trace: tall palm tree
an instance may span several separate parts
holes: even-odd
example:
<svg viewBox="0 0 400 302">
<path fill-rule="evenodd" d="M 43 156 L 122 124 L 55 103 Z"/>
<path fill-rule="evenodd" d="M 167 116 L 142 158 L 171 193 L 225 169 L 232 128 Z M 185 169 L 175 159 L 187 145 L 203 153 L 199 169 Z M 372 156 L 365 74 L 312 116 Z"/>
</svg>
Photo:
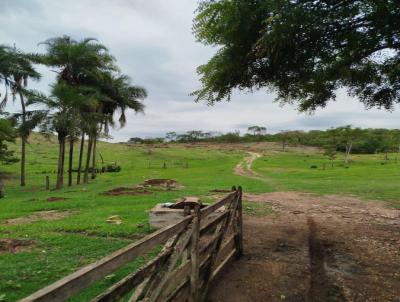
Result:
<svg viewBox="0 0 400 302">
<path fill-rule="evenodd" d="M 98 81 L 101 76 L 106 72 L 116 71 L 117 69 L 114 63 L 114 59 L 108 52 L 107 48 L 92 38 L 87 38 L 80 41 L 77 41 L 68 36 L 63 36 L 50 39 L 42 43 L 47 49 L 47 53 L 39 58 L 40 62 L 55 69 L 57 73 L 57 80 L 62 82 L 72 87 L 87 86 L 91 83 Z M 83 156 L 85 132 L 94 127 L 87 127 L 86 121 L 81 124 L 81 144 L 79 158 L 79 165 L 78 170 L 77 183 L 80 182 L 81 171 Z M 86 108 L 76 103 L 74 104 L 79 107 L 80 112 L 75 112 L 81 116 L 91 114 L 96 111 L 91 108 Z M 70 140 L 70 168 L 72 163 L 73 149 L 74 140 Z M 88 146 L 89 148 L 92 144 L 89 139 Z M 69 183 L 72 176 L 69 173 Z"/>
<path fill-rule="evenodd" d="M 28 79 L 32 79 L 36 80 L 40 79 L 40 75 L 34 68 L 30 57 L 14 47 L 1 46 L 0 49 L 0 56 L 9 63 L 2 62 L 1 66 L 2 70 L 2 78 L 6 85 L 6 89 L 10 88 L 14 101 L 18 94 L 22 113 L 16 115 L 19 121 L 18 134 L 21 139 L 21 166 L 20 185 L 25 187 L 26 181 L 26 146 L 29 136 L 34 128 L 35 128 L 43 115 L 42 112 L 38 112 L 28 111 L 25 97 L 33 94 L 33 92 L 26 89 L 28 83 Z M 5 106 L 8 99 L 8 92 L 7 90 L 4 98 L 0 105 L 0 112 Z"/>
<path fill-rule="evenodd" d="M 95 178 L 96 174 L 96 141 L 102 128 L 107 135 L 110 126 L 115 126 L 114 115 L 119 112 L 118 120 L 121 127 L 124 127 L 126 123 L 126 110 L 130 109 L 136 112 L 143 112 L 144 108 L 144 104 L 141 102 L 147 95 L 146 90 L 142 87 L 132 85 L 129 77 L 125 75 L 108 73 L 104 73 L 102 77 L 100 77 L 100 82 L 94 83 L 94 85 L 98 86 L 102 94 L 102 98 L 101 98 L 96 111 L 102 119 L 94 130 L 92 134 L 91 144 L 93 144 L 92 174 L 92 178 Z M 85 171 L 85 175 L 88 173 L 89 167 L 87 163 Z M 87 182 L 87 177 L 85 179 Z"/>
<path fill-rule="evenodd" d="M 75 136 L 78 130 L 79 120 L 79 112 L 84 107 L 90 108 L 91 106 L 96 107 L 96 95 L 97 91 L 89 87 L 80 86 L 78 87 L 73 87 L 62 81 L 60 81 L 52 86 L 51 96 L 46 98 L 41 98 L 31 99 L 31 103 L 45 105 L 49 111 L 46 118 L 42 124 L 42 132 L 49 133 L 56 133 L 58 138 L 59 150 L 57 175 L 56 188 L 58 189 L 63 187 L 64 183 L 64 169 L 66 145 L 67 138 Z M 72 165 L 72 157 L 71 155 L 69 167 L 71 171 Z"/>
</svg>

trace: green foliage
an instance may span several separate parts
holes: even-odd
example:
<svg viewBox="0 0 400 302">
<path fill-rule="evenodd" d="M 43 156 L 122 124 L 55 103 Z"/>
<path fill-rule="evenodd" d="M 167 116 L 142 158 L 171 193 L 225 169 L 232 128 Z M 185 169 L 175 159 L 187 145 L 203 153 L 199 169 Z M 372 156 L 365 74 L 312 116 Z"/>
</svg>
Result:
<svg viewBox="0 0 400 302">
<path fill-rule="evenodd" d="M 229 100 L 233 89 L 258 89 L 264 87 L 277 91 L 279 100 L 283 102 L 298 102 L 300 111 L 312 110 L 325 105 L 336 97 L 335 90 L 341 87 L 347 87 L 350 95 L 358 97 L 367 107 L 381 107 L 392 110 L 394 104 L 400 102 L 400 71 L 398 67 L 400 60 L 400 7 L 397 1 L 355 0 L 357 1 L 267 0 L 248 1 L 244 0 L 204 0 L 200 2 L 194 22 L 193 30 L 199 42 L 217 47 L 218 51 L 206 64 L 199 67 L 197 72 L 201 75 L 202 88 L 192 93 L 198 101 L 203 100 L 211 104 L 225 99 Z"/>
<path fill-rule="evenodd" d="M 0 119 L 0 162 L 5 163 L 9 163 L 16 162 L 17 160 L 14 156 L 14 152 L 8 149 L 7 141 L 8 142 L 14 142 L 16 134 L 11 122 L 9 119 L 1 118 Z"/>
</svg>

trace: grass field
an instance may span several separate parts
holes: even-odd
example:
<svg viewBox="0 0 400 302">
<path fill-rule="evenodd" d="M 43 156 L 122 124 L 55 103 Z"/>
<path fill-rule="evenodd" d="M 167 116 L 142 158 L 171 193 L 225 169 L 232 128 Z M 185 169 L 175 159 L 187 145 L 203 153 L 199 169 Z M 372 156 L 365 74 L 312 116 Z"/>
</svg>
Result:
<svg viewBox="0 0 400 302">
<path fill-rule="evenodd" d="M 150 232 L 147 211 L 157 203 L 171 201 L 184 196 L 195 195 L 209 201 L 212 195 L 211 190 L 217 188 L 229 188 L 233 185 L 242 185 L 246 192 L 270 192 L 276 190 L 296 190 L 321 194 L 352 194 L 366 198 L 391 200 L 395 206 L 400 206 L 400 189 L 397 184 L 400 179 L 400 165 L 393 160 L 383 165 L 382 155 L 366 156 L 354 156 L 349 168 L 344 168 L 339 160 L 335 161 L 333 169 L 319 153 L 304 154 L 297 152 L 268 152 L 268 145 L 258 146 L 267 153 L 254 163 L 254 169 L 265 177 L 265 181 L 234 175 L 233 168 L 247 154 L 236 146 L 225 150 L 193 146 L 173 145 L 155 148 L 150 153 L 145 147 L 120 144 L 100 143 L 98 150 L 106 163 L 117 162 L 122 168 L 122 172 L 101 174 L 88 185 L 75 185 L 59 191 L 45 191 L 45 176 L 49 175 L 54 186 L 57 155 L 57 145 L 36 134 L 28 147 L 27 178 L 28 185 L 22 189 L 18 186 L 18 178 L 12 178 L 7 182 L 6 197 L 0 201 L 0 238 L 31 240 L 32 246 L 17 253 L 0 251 L 0 301 L 14 301 L 74 271 L 79 267 L 92 262 Z M 168 191 L 155 191 L 152 195 L 130 196 L 106 196 L 102 192 L 118 187 L 127 187 L 139 184 L 148 178 L 173 178 L 183 185 L 183 189 Z M 146 259 L 141 259 L 96 284 L 72 301 L 81 301 L 96 294 L 142 263 Z M 66 215 L 58 220 L 39 220 L 29 223 L 5 224 L 6 220 L 30 215 L 35 212 L 52 210 Z M 245 203 L 245 212 L 251 215 L 263 215 L 271 212 L 271 208 L 261 208 L 255 203 Z M 19 163 L 1 167 L 1 172 L 18 173 Z M 111 224 L 106 221 L 111 215 L 119 215 L 122 220 L 121 225 Z M 48 197 L 64 197 L 64 201 L 48 202 Z M 321 168 L 326 162 L 326 170 Z"/>
<path fill-rule="evenodd" d="M 369 155 L 352 155 L 350 164 L 346 167 L 343 163 L 342 157 L 340 156 L 332 162 L 321 154 L 313 154 L 285 152 L 280 153 L 272 152 L 258 159 L 253 166 L 254 170 L 266 177 L 271 179 L 283 189 L 288 190 L 311 192 L 318 194 L 343 194 L 359 196 L 365 199 L 384 200 L 392 201 L 394 206 L 400 207 L 400 186 L 398 185 L 400 178 L 400 162 L 397 161 L 397 154 L 393 154 L 389 155 L 389 160 L 385 160 L 383 154 Z"/>
</svg>

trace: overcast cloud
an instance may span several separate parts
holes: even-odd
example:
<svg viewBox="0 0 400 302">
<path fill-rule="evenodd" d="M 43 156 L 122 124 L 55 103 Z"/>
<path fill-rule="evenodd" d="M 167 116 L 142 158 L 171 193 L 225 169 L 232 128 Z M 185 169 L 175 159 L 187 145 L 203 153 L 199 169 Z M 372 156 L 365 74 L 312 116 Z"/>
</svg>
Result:
<svg viewBox="0 0 400 302">
<path fill-rule="evenodd" d="M 36 44 L 49 38 L 66 34 L 76 39 L 87 37 L 94 37 L 107 46 L 116 58 L 121 69 L 132 78 L 135 84 L 146 87 L 150 95 L 145 101 L 147 113 L 136 115 L 130 111 L 128 115 L 128 123 L 126 128 L 111 130 L 115 141 L 123 141 L 134 136 L 146 137 L 161 136 L 170 131 L 184 132 L 188 130 L 199 129 L 207 131 L 228 131 L 239 130 L 243 133 L 248 126 L 256 124 L 266 126 L 270 132 L 292 129 L 320 129 L 349 124 L 361 127 L 379 127 L 398 128 L 400 114 L 398 108 L 394 113 L 378 110 L 365 111 L 362 105 L 355 100 L 348 97 L 344 91 L 339 92 L 337 101 L 311 115 L 297 113 L 296 107 L 287 105 L 283 107 L 273 102 L 274 96 L 266 91 L 260 91 L 256 93 L 236 93 L 231 102 L 218 104 L 212 107 L 202 104 L 195 103 L 189 93 L 199 87 L 199 82 L 195 67 L 204 63 L 211 57 L 215 50 L 195 42 L 191 29 L 192 21 L 197 0 L 18 0 L 2 0 L 2 9 L 0 13 L 0 44 L 15 44 L 19 48 L 26 51 L 41 52 L 45 50 Z M 43 80 L 30 86 L 47 92 L 55 75 L 42 66 Z M 14 106 L 10 104 L 8 111 L 15 111 Z"/>
</svg>

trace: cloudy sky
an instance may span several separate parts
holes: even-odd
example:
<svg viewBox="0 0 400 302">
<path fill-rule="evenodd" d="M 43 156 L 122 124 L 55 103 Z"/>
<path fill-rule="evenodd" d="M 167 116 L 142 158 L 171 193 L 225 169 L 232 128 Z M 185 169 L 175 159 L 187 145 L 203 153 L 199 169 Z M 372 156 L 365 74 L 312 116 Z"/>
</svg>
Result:
<svg viewBox="0 0 400 302">
<path fill-rule="evenodd" d="M 264 91 L 253 93 L 236 93 L 231 102 L 218 104 L 212 107 L 194 102 L 189 93 L 199 87 L 199 79 L 195 67 L 206 62 L 213 54 L 215 49 L 196 43 L 190 28 L 198 0 L 21 0 L 1 0 L 0 23 L 0 43 L 14 45 L 25 51 L 44 52 L 43 47 L 36 44 L 49 38 L 66 34 L 76 39 L 87 37 L 94 37 L 107 46 L 116 58 L 121 69 L 133 79 L 134 83 L 146 87 L 150 96 L 145 100 L 146 108 L 145 114 L 128 113 L 128 125 L 122 129 L 114 129 L 111 133 L 115 141 L 123 141 L 134 136 L 145 137 L 162 136 L 169 131 L 183 132 L 189 130 L 226 131 L 240 130 L 243 134 L 249 125 L 262 125 L 267 127 L 269 132 L 291 129 L 320 129 L 349 124 L 361 127 L 382 127 L 395 128 L 400 126 L 400 113 L 398 109 L 393 113 L 377 110 L 365 111 L 363 105 L 348 97 L 344 91 L 339 92 L 337 101 L 311 115 L 297 112 L 295 107 L 287 105 L 283 107 L 274 102 L 274 95 Z M 39 68 L 43 75 L 42 81 L 30 85 L 46 92 L 50 84 L 54 79 L 54 74 L 44 68 Z M 17 109 L 10 105 L 7 111 L 13 111 Z"/>
</svg>

